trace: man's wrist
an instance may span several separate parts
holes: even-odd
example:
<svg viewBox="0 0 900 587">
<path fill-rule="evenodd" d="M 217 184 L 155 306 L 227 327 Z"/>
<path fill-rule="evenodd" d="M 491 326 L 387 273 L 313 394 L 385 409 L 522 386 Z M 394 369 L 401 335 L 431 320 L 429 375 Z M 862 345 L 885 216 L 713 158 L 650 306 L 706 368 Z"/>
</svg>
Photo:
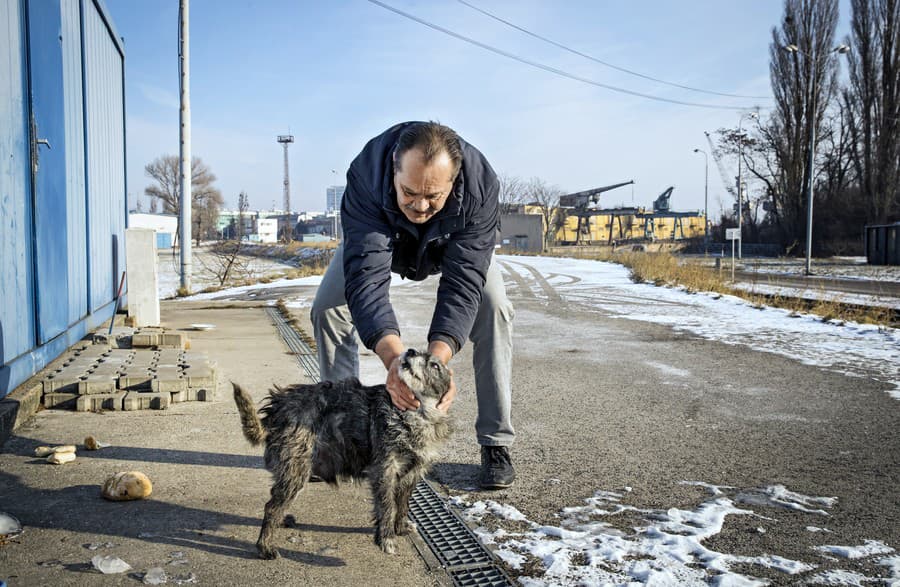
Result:
<svg viewBox="0 0 900 587">
<path fill-rule="evenodd" d="M 390 369 L 392 362 L 398 357 L 402 355 L 405 350 L 402 341 L 398 335 L 392 334 L 388 334 L 381 338 L 375 346 L 375 352 L 381 360 L 386 369 Z"/>
<path fill-rule="evenodd" d="M 434 340 L 429 344 L 428 351 L 429 353 L 435 356 L 445 364 L 448 364 L 453 355 L 453 349 L 447 343 L 442 340 Z"/>
</svg>

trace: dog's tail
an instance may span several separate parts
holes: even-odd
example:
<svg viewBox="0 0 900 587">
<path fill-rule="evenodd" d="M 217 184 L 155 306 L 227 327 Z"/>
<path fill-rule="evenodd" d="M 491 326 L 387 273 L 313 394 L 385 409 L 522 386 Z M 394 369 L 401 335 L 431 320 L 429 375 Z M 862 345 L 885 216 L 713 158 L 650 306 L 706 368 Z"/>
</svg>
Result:
<svg viewBox="0 0 900 587">
<path fill-rule="evenodd" d="M 266 437 L 266 432 L 257 413 L 256 407 L 248 393 L 237 384 L 232 382 L 234 394 L 234 399 L 237 406 L 240 417 L 244 435 L 251 444 L 258 445 L 264 441 Z"/>
</svg>

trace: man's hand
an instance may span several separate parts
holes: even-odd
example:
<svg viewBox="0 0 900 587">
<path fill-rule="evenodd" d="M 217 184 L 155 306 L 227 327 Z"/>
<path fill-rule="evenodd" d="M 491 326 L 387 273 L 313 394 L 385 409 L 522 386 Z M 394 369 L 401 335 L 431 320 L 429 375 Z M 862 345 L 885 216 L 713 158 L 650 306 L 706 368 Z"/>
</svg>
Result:
<svg viewBox="0 0 900 587">
<path fill-rule="evenodd" d="M 429 344 L 428 352 L 436 357 L 446 365 L 448 364 L 453 355 L 453 351 L 448 344 L 440 340 L 435 340 Z M 455 381 L 452 377 L 452 370 L 450 370 L 451 378 L 451 382 L 448 390 L 436 407 L 444 413 L 448 413 L 450 407 L 457 393 L 457 389 Z"/>
<path fill-rule="evenodd" d="M 456 397 L 457 389 L 454 378 L 452 380 L 452 369 L 451 371 L 451 382 L 448 390 L 437 406 L 437 409 L 441 411 L 445 414 L 447 414 L 451 405 Z"/>
<path fill-rule="evenodd" d="M 375 350 L 387 370 L 385 385 L 395 407 L 401 410 L 418 409 L 419 403 L 408 387 L 401 379 L 399 375 L 400 362 L 406 350 L 399 336 L 392 334 L 384 336 L 376 345 Z"/>
<path fill-rule="evenodd" d="M 386 387 L 393 403 L 399 410 L 413 410 L 418 409 L 420 403 L 399 376 L 399 372 L 402 356 L 397 356 L 391 363 L 388 369 L 386 381 Z"/>
</svg>

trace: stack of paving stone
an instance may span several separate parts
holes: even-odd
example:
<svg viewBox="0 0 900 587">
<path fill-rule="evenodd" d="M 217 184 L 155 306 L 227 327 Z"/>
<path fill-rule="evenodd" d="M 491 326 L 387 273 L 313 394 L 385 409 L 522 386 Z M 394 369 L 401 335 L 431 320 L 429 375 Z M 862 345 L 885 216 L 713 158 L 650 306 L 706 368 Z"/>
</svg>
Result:
<svg viewBox="0 0 900 587">
<path fill-rule="evenodd" d="M 71 350 L 63 365 L 44 379 L 44 406 L 48 408 L 73 408 L 79 411 L 165 409 L 172 403 L 187 401 L 210 401 L 214 399 L 217 381 L 216 364 L 204 353 L 185 350 L 187 340 L 183 333 L 169 333 L 155 328 L 152 332 L 139 331 L 134 333 L 132 348 L 111 348 L 106 342 L 96 341 L 100 344 L 82 343 Z"/>
</svg>

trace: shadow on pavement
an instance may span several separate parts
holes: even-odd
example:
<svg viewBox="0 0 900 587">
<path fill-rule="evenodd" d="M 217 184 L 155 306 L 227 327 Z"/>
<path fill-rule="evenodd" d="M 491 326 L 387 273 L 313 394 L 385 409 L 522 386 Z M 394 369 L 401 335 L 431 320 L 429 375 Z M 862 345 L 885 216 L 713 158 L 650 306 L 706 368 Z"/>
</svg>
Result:
<svg viewBox="0 0 900 587">
<path fill-rule="evenodd" d="M 480 466 L 474 464 L 454 463 L 436 463 L 432 468 L 430 476 L 443 485 L 451 489 L 461 491 L 471 491 L 476 490 L 479 486 L 479 480 Z"/>
<path fill-rule="evenodd" d="M 132 447 L 115 445 L 94 451 L 78 450 L 78 458 L 103 459 L 151 462 L 190 465 L 199 465 L 256 469 L 264 469 L 263 455 L 257 456 L 239 455 L 175 449 Z M 16 436 L 15 449 L 7 451 L 24 457 L 33 456 L 35 447 L 45 445 L 54 445 L 59 443 L 47 442 Z M 43 463 L 43 459 L 35 462 Z"/>
<path fill-rule="evenodd" d="M 58 489 L 43 489 L 30 487 L 22 483 L 17 476 L 0 471 L 0 501 L 5 511 L 14 516 L 27 528 L 40 528 L 69 531 L 87 536 L 117 536 L 232 557 L 251 560 L 258 559 L 255 544 L 228 536 L 218 536 L 209 533 L 226 530 L 227 525 L 261 526 L 261 519 L 166 503 L 152 498 L 145 500 L 126 502 L 112 502 L 102 499 L 98 485 L 76 485 Z M 282 547 L 280 551 L 283 558 L 309 565 L 330 567 L 345 566 L 342 558 L 294 551 Z M 335 532 L 357 532 L 357 528 L 334 528 Z"/>
</svg>

